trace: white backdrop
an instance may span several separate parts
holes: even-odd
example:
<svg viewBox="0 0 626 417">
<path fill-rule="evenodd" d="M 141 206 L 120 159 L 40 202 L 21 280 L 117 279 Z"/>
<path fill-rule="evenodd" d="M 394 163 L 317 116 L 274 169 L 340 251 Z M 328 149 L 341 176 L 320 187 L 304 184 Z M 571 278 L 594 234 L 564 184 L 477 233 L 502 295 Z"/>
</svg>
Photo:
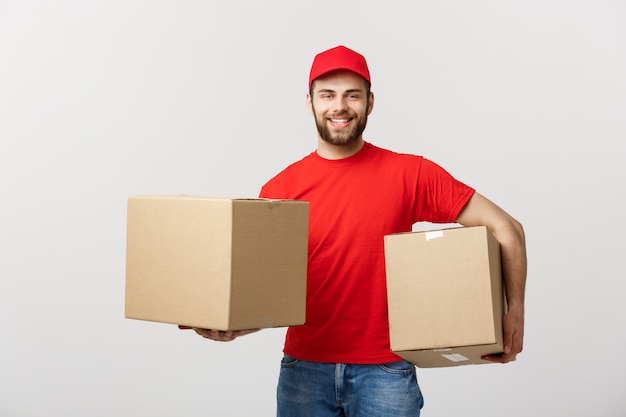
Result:
<svg viewBox="0 0 626 417">
<path fill-rule="evenodd" d="M 426 403 L 422 416 L 581 416 L 618 417 L 626 415 L 623 381 L 626 372 L 624 320 L 624 213 L 626 113 L 626 2 L 616 0 L 412 1 L 399 2 L 327 1 L 56 1 L 0 0 L 0 417 L 63 416 L 272 416 L 284 329 L 266 330 L 226 344 L 211 342 L 168 325 L 123 319 L 126 200 L 132 194 L 187 194 L 253 198 L 266 179 L 316 147 L 316 132 L 304 104 L 309 66 L 316 52 L 342 43 L 365 54 L 369 62 L 377 101 L 364 137 L 378 146 L 425 155 L 493 200 L 523 222 L 527 232 L 529 261 L 525 352 L 513 364 L 417 370 Z"/>
</svg>

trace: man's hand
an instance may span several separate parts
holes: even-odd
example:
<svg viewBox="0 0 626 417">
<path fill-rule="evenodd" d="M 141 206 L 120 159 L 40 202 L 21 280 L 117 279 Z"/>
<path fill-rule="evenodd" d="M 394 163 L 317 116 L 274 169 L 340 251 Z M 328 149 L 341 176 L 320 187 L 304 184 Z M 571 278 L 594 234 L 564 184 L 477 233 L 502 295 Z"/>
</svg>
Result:
<svg viewBox="0 0 626 417">
<path fill-rule="evenodd" d="M 226 342 L 231 341 L 235 339 L 240 336 L 242 336 L 259 331 L 260 329 L 239 330 L 227 331 L 214 330 L 210 329 L 194 328 L 193 327 L 178 325 L 179 329 L 186 330 L 190 329 L 194 330 L 197 334 L 205 338 L 210 339 L 216 341 Z"/>
<path fill-rule="evenodd" d="M 504 353 L 497 355 L 489 355 L 482 357 L 482 359 L 499 363 L 507 363 L 515 360 L 517 355 L 522 351 L 523 347 L 524 321 L 524 317 L 523 312 L 519 312 L 514 310 L 508 312 L 503 319 L 503 329 Z"/>
</svg>

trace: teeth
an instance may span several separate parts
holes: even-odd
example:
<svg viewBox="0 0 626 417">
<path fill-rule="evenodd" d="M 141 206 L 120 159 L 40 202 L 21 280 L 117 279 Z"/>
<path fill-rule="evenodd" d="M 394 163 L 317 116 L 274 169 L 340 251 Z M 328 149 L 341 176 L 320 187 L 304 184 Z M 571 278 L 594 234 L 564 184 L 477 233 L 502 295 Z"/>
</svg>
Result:
<svg viewBox="0 0 626 417">
<path fill-rule="evenodd" d="M 331 122 L 336 123 L 346 123 L 350 120 L 348 119 L 331 119 L 330 118 Z"/>
</svg>

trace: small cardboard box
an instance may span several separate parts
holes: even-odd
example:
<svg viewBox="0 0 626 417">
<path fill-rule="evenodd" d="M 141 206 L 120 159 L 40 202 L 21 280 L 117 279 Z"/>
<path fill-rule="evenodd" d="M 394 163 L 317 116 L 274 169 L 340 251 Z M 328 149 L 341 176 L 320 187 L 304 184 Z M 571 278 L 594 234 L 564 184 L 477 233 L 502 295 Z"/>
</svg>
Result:
<svg viewBox="0 0 626 417">
<path fill-rule="evenodd" d="M 463 227 L 432 231 L 403 233 L 385 236 L 385 248 L 391 347 L 393 352 L 421 368 L 442 367 L 472 364 L 491 363 L 480 359 L 482 355 L 503 353 L 502 320 L 505 308 L 500 257 L 500 247 L 494 236 L 483 226 L 473 227 Z"/>
<path fill-rule="evenodd" d="M 235 330 L 302 325 L 305 319 L 306 280 L 308 249 L 308 203 L 302 201 L 216 198 L 181 196 L 133 196 L 128 198 L 125 317 L 129 318 L 220 330 Z"/>
</svg>

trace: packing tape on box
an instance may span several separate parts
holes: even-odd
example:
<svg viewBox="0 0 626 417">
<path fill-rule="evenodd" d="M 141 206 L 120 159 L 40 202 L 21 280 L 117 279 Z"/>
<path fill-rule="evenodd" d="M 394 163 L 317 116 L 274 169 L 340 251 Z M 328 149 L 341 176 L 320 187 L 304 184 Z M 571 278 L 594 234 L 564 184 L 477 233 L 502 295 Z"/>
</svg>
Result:
<svg viewBox="0 0 626 417">
<path fill-rule="evenodd" d="M 452 354 L 442 354 L 443 357 L 453 362 L 460 362 L 467 361 L 470 359 L 461 354 L 455 353 Z"/>
<path fill-rule="evenodd" d="M 436 231 L 426 232 L 425 235 L 425 240 L 428 241 L 438 238 L 443 237 L 444 234 L 442 230 L 438 230 Z"/>
</svg>

